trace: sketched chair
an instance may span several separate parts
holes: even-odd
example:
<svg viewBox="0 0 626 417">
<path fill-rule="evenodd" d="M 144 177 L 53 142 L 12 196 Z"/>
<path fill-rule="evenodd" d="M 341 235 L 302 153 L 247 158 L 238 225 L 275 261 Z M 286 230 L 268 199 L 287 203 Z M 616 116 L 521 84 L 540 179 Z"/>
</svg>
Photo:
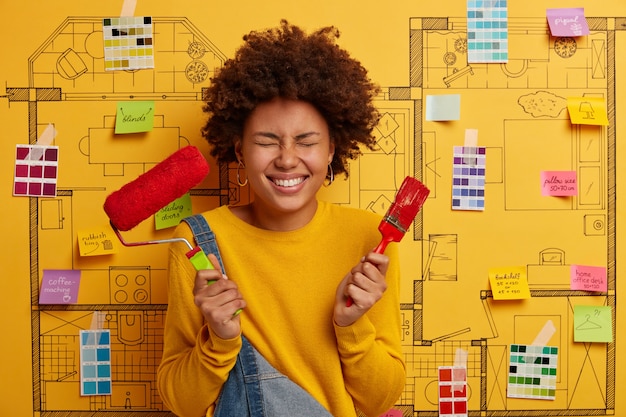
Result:
<svg viewBox="0 0 626 417">
<path fill-rule="evenodd" d="M 58 72 L 62 77 L 67 79 L 72 80 L 77 78 L 87 71 L 87 67 L 83 61 L 77 53 L 73 49 L 69 48 L 64 51 L 58 59 L 57 58 L 56 67 Z"/>
</svg>

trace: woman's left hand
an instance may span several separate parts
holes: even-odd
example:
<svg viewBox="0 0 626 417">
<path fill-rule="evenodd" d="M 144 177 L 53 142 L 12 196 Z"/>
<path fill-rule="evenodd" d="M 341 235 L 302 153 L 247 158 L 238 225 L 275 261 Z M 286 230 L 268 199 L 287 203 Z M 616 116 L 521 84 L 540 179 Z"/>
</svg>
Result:
<svg viewBox="0 0 626 417">
<path fill-rule="evenodd" d="M 373 252 L 369 252 L 342 280 L 337 289 L 334 312 L 334 320 L 337 325 L 342 326 L 347 326 L 353 323 L 364 314 L 381 299 L 387 287 L 385 277 L 388 267 L 389 259 L 386 255 Z M 352 299 L 352 305 L 348 307 L 346 304 L 348 297 Z"/>
</svg>

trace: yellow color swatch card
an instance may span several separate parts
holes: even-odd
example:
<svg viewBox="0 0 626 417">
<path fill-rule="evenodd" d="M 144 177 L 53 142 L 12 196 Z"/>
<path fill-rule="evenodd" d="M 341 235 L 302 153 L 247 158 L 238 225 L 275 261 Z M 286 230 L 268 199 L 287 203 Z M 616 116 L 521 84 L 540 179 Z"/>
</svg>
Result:
<svg viewBox="0 0 626 417">
<path fill-rule="evenodd" d="M 511 267 L 498 267 L 489 269 L 489 278 L 494 300 L 498 300 L 525 299 L 530 298 L 530 291 L 528 285 L 526 267 L 522 266 L 515 266 Z"/>
</svg>

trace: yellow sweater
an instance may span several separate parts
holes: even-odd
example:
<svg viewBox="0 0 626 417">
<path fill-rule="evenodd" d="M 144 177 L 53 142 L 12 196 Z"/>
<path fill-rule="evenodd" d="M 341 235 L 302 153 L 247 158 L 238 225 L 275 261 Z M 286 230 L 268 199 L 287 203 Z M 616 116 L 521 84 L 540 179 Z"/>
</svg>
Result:
<svg viewBox="0 0 626 417">
<path fill-rule="evenodd" d="M 400 395 L 405 382 L 405 369 L 400 347 L 399 274 L 397 247 L 393 244 L 385 251 L 391 261 L 387 276 L 388 288 L 382 299 L 365 315 L 352 325 L 345 327 L 335 326 L 332 318 L 336 288 L 347 272 L 378 244 L 381 236 L 377 228 L 381 218 L 369 212 L 320 202 L 315 216 L 307 226 L 291 232 L 277 232 L 258 229 L 240 220 L 225 206 L 203 213 L 215 234 L 228 278 L 236 282 L 248 305 L 241 315 L 242 331 L 257 350 L 276 368 L 311 394 L 336 417 L 356 416 L 355 406 L 369 416 L 377 416 L 391 408 Z M 221 388 L 234 364 L 241 345 L 241 338 L 228 340 L 220 339 L 209 331 L 198 308 L 194 305 L 192 293 L 195 270 L 184 254 L 188 249 L 183 243 L 174 243 L 170 247 L 169 302 L 164 335 L 164 352 L 158 375 L 159 392 L 166 406 L 180 417 L 211 416 Z M 183 222 L 174 233 L 193 242 L 192 232 Z"/>
</svg>

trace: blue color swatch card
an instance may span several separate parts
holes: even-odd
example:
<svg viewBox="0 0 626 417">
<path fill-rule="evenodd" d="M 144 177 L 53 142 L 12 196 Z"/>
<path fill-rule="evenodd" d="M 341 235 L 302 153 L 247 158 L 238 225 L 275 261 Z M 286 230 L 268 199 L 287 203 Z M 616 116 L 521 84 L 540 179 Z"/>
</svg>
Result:
<svg viewBox="0 0 626 417">
<path fill-rule="evenodd" d="M 110 330 L 101 330 L 80 330 L 80 382 L 82 396 L 99 395 L 111 395 L 112 391 L 111 362 L 111 341 Z"/>
<path fill-rule="evenodd" d="M 468 63 L 508 63 L 508 23 L 507 0 L 467 0 L 467 30 L 468 52 Z"/>
</svg>

